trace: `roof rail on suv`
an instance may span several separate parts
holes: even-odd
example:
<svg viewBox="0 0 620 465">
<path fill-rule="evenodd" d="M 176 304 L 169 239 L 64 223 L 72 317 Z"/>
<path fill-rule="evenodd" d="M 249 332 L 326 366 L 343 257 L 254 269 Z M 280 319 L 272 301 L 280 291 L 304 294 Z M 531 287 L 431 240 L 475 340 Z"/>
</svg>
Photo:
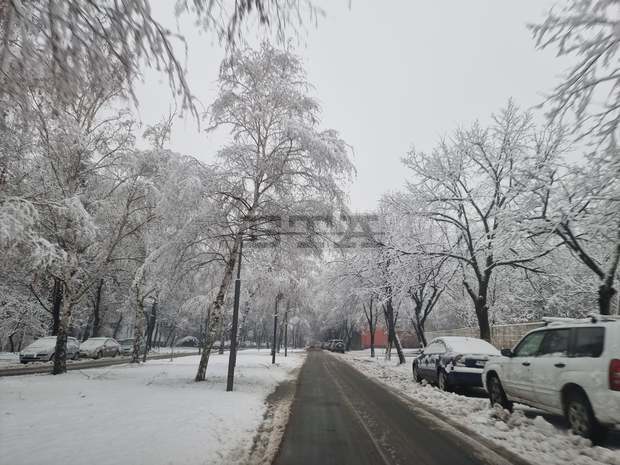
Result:
<svg viewBox="0 0 620 465">
<path fill-rule="evenodd" d="M 601 322 L 620 321 L 620 315 L 605 315 L 592 313 L 588 314 L 586 318 L 573 318 L 551 317 L 543 317 L 542 319 L 545 325 L 556 324 L 584 324 Z"/>
</svg>

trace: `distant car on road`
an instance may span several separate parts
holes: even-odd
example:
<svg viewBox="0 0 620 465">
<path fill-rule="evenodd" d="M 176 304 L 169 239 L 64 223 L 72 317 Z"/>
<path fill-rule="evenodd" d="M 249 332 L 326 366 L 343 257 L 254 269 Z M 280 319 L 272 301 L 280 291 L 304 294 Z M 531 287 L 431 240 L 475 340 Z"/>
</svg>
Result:
<svg viewBox="0 0 620 465">
<path fill-rule="evenodd" d="M 21 363 L 25 364 L 29 362 L 43 361 L 45 362 L 53 360 L 55 356 L 56 336 L 49 336 L 38 339 L 29 345 L 20 352 L 19 357 Z M 75 360 L 79 358 L 79 354 L 80 344 L 78 340 L 72 337 L 67 337 L 67 354 L 66 358 Z"/>
<path fill-rule="evenodd" d="M 488 342 L 478 338 L 450 336 L 433 339 L 414 360 L 412 366 L 414 381 L 419 382 L 425 380 L 438 386 L 441 390 L 450 391 L 463 387 L 482 387 L 482 374 L 485 364 L 492 358 L 500 355 L 500 351 Z"/>
<path fill-rule="evenodd" d="M 513 349 L 502 349 L 502 356 L 489 361 L 482 376 L 492 404 L 499 404 L 511 410 L 514 402 L 519 402 L 551 413 L 565 415 L 573 432 L 597 442 L 603 439 L 609 427 L 620 424 L 620 317 L 614 316 L 592 315 L 588 318 L 581 320 L 549 318 L 545 327 L 536 329 L 525 335 Z"/>
<path fill-rule="evenodd" d="M 345 346 L 343 341 L 338 339 L 334 339 L 334 340 L 329 341 L 328 349 L 333 352 L 345 353 Z"/>
<path fill-rule="evenodd" d="M 80 357 L 87 357 L 96 359 L 108 356 L 114 357 L 121 354 L 121 346 L 114 338 L 100 337 L 96 337 L 88 339 L 80 345 Z"/>
</svg>

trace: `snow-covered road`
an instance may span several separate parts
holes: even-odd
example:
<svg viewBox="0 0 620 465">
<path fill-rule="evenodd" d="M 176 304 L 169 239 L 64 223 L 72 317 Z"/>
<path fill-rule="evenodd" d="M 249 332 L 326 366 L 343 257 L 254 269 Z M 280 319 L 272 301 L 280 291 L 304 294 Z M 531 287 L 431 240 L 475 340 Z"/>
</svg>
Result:
<svg viewBox="0 0 620 465">
<path fill-rule="evenodd" d="M 428 408 L 439 412 L 451 420 L 535 464 L 548 465 L 620 465 L 620 449 L 592 446 L 590 441 L 574 435 L 567 431 L 556 427 L 541 416 L 531 417 L 525 409 L 517 407 L 512 415 L 505 411 L 497 411 L 490 408 L 488 399 L 472 397 L 444 392 L 432 386 L 416 384 L 412 379 L 411 364 L 412 358 L 408 358 L 406 364 L 398 366 L 395 355 L 391 361 L 385 361 L 381 350 L 375 359 L 370 358 L 369 351 L 353 351 L 341 357 L 366 375 L 379 381 L 395 389 L 413 400 L 421 403 Z"/>
<path fill-rule="evenodd" d="M 290 377 L 303 360 L 303 354 L 293 353 L 287 358 L 279 357 L 275 366 L 271 365 L 269 351 L 247 351 L 239 352 L 234 394 L 225 392 L 226 371 L 228 354 L 212 356 L 209 366 L 207 383 L 193 383 L 199 357 L 184 357 L 173 361 L 163 360 L 151 361 L 139 366 L 126 365 L 70 372 L 62 376 L 36 375 L 0 379 L 0 438 L 1 462 L 12 465 L 85 463 L 97 465 L 233 464 L 245 460 L 265 410 L 264 400 L 277 384 Z"/>
</svg>

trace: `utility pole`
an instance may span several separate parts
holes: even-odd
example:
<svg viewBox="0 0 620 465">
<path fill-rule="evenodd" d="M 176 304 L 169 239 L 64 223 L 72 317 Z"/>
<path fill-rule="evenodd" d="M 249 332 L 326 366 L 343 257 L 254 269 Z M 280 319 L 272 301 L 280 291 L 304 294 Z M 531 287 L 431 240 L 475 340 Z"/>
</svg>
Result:
<svg viewBox="0 0 620 465">
<path fill-rule="evenodd" d="M 234 379 L 234 372 L 236 364 L 237 346 L 237 339 L 239 312 L 240 290 L 241 281 L 240 278 L 242 254 L 243 240 L 241 237 L 238 255 L 237 276 L 235 281 L 234 300 L 231 334 L 230 335 L 230 344 L 226 391 L 228 392 L 233 391 Z"/>
<path fill-rule="evenodd" d="M 278 311 L 278 303 L 281 295 L 279 292 L 276 296 L 275 305 L 274 320 L 273 333 L 272 348 L 271 352 L 272 356 L 272 364 L 275 364 L 276 356 L 277 333 Z"/>
</svg>

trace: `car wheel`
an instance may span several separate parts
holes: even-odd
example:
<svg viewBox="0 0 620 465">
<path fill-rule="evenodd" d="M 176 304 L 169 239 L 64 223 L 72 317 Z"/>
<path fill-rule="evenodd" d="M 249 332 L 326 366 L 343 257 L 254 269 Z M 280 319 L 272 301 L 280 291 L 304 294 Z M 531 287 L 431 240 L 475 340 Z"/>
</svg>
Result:
<svg viewBox="0 0 620 465">
<path fill-rule="evenodd" d="M 491 375 L 488 379 L 488 389 L 490 402 L 492 407 L 498 404 L 504 409 L 512 411 L 513 407 L 513 403 L 507 399 L 507 397 L 499 379 L 496 375 Z"/>
<path fill-rule="evenodd" d="M 445 371 L 441 370 L 438 375 L 438 386 L 440 390 L 447 392 L 451 392 L 452 388 L 449 384 L 448 380 L 447 375 Z"/>
<path fill-rule="evenodd" d="M 598 423 L 595 417 L 590 403 L 586 395 L 578 391 L 573 391 L 567 395 L 565 409 L 566 413 L 566 417 L 572 431 L 576 434 L 589 439 L 596 443 L 602 441 L 607 433 L 607 429 Z"/>
<path fill-rule="evenodd" d="M 422 378 L 419 373 L 417 365 L 414 362 L 413 367 L 413 378 L 416 383 L 420 383 L 422 382 Z"/>
</svg>

